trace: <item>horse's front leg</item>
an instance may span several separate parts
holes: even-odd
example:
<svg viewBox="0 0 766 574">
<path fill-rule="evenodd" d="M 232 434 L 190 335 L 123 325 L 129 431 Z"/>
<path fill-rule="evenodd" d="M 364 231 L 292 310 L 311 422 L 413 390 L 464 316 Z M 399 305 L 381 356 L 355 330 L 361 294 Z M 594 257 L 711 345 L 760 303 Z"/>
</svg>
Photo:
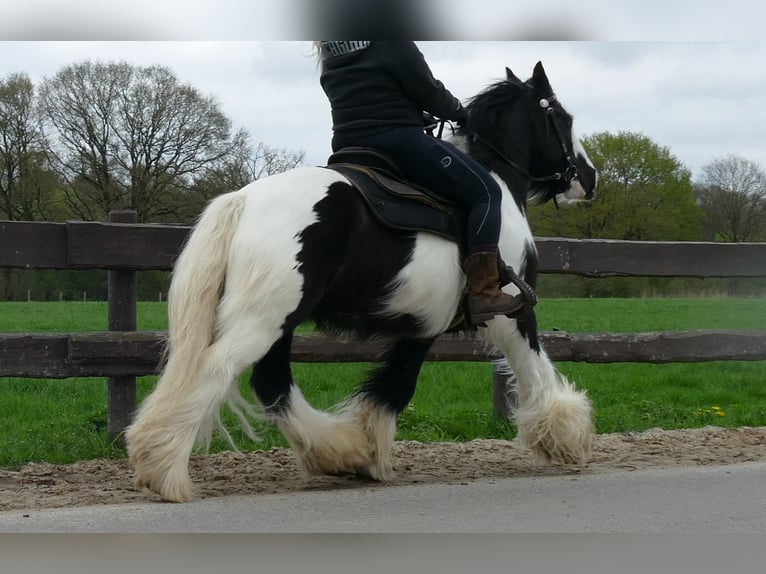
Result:
<svg viewBox="0 0 766 574">
<path fill-rule="evenodd" d="M 594 434 L 590 402 L 585 392 L 576 390 L 563 374 L 557 371 L 537 339 L 536 324 L 533 310 L 516 320 L 498 316 L 489 322 L 485 334 L 488 340 L 503 352 L 517 379 L 517 396 L 518 404 L 513 413 L 513 420 L 517 427 L 521 443 L 535 452 L 542 461 L 582 465 L 586 464 L 590 458 Z"/>
</svg>

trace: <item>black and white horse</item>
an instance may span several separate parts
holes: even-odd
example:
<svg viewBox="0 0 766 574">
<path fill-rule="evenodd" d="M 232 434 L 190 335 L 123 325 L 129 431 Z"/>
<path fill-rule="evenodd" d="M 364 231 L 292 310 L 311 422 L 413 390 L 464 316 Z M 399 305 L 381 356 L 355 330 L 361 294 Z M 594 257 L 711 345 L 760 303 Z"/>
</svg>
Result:
<svg viewBox="0 0 766 574">
<path fill-rule="evenodd" d="M 235 382 L 239 374 L 253 363 L 252 387 L 268 418 L 275 421 L 290 443 L 304 472 L 315 474 L 357 473 L 383 481 L 392 474 L 391 451 L 398 417 L 413 396 L 420 368 L 434 339 L 449 328 L 461 304 L 465 282 L 458 243 L 431 233 L 398 231 L 380 225 L 343 175 L 323 167 L 305 167 L 274 175 L 213 199 L 200 217 L 176 263 L 169 293 L 169 324 L 167 360 L 154 392 L 145 399 L 125 437 L 138 488 L 146 486 L 170 501 L 188 501 L 193 493 L 187 462 L 196 443 L 208 440 L 226 402 L 249 429 L 248 417 L 256 413 L 240 395 Z M 487 88 L 468 103 L 469 123 L 450 138 L 491 170 L 503 189 L 500 247 L 502 258 L 534 287 L 537 261 L 533 237 L 525 216 L 527 198 L 565 202 L 592 198 L 597 173 L 572 129 L 572 117 L 556 98 L 540 62 L 525 83 L 506 68 L 506 79 Z M 518 406 L 513 416 L 521 441 L 545 460 L 583 465 L 590 455 L 593 432 L 589 399 L 555 369 L 538 341 L 533 309 L 518 318 L 495 317 L 479 333 L 504 353 L 518 380 Z M 383 336 L 392 342 L 379 366 L 342 405 L 328 413 L 314 409 L 303 397 L 290 372 L 290 353 L 293 329 L 309 319 L 324 327 L 360 336 Z"/>
</svg>

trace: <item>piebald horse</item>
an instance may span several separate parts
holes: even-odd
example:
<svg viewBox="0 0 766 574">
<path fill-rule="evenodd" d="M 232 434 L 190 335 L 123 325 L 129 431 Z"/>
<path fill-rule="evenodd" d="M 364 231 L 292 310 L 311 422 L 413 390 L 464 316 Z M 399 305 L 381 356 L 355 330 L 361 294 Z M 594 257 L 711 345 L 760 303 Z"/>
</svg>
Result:
<svg viewBox="0 0 766 574">
<path fill-rule="evenodd" d="M 249 416 L 264 416 L 275 422 L 288 440 L 303 471 L 312 474 L 354 473 L 385 481 L 392 473 L 391 448 L 395 437 L 397 418 L 414 394 L 419 371 L 434 339 L 448 330 L 460 312 L 465 286 L 459 243 L 427 231 L 392 229 L 380 223 L 346 177 L 334 170 L 320 167 L 302 167 L 255 181 L 243 188 L 214 198 L 200 216 L 175 264 L 168 300 L 169 325 L 166 360 L 155 390 L 144 400 L 125 436 L 138 487 L 147 487 L 168 501 L 187 501 L 194 495 L 187 464 L 195 445 L 206 443 L 220 418 L 221 406 L 227 402 L 250 432 Z M 527 200 L 567 202 L 592 199 L 598 174 L 572 128 L 573 119 L 554 94 L 542 65 L 538 62 L 530 79 L 522 81 L 506 67 L 506 76 L 468 101 L 469 121 L 447 137 L 488 168 L 503 189 L 500 255 L 533 288 L 536 282 L 537 254 L 526 214 Z M 520 440 L 543 460 L 583 465 L 589 459 L 593 435 L 590 399 L 557 371 L 539 342 L 533 308 L 514 319 L 499 315 L 478 329 L 480 335 L 500 350 L 517 377 L 518 403 L 513 416 Z M 326 413 L 314 408 L 305 399 L 291 374 L 290 355 L 294 329 L 309 319 L 319 327 L 361 338 L 382 337 L 389 345 L 379 365 L 344 403 Z M 262 410 L 240 396 L 235 380 L 248 367 L 254 364 L 251 383 Z M 504 288 L 516 293 L 513 283 Z"/>
</svg>

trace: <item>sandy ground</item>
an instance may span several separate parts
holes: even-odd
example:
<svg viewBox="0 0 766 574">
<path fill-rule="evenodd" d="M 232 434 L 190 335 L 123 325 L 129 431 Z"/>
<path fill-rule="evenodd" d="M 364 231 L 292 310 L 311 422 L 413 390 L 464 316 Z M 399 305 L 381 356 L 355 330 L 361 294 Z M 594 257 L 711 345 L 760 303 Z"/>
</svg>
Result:
<svg viewBox="0 0 766 574">
<path fill-rule="evenodd" d="M 607 434 L 597 436 L 592 461 L 584 468 L 539 465 L 533 456 L 515 441 L 477 440 L 465 443 L 423 443 L 403 441 L 395 443 L 393 455 L 395 475 L 391 481 L 378 487 L 424 483 L 461 483 L 483 478 L 577 474 L 581 475 L 662 467 L 717 465 L 766 460 L 766 427 L 729 429 L 707 427 L 699 429 L 666 431 L 654 429 L 641 433 Z M 132 473 L 125 459 L 84 461 L 69 465 L 29 464 L 17 471 L 0 470 L 0 511 L 112 504 L 158 500 L 156 494 L 134 490 Z M 296 491 L 365 487 L 378 484 L 352 477 L 304 477 L 298 470 L 290 450 L 275 448 L 270 450 L 243 453 L 227 452 L 209 455 L 193 455 L 191 462 L 191 474 L 196 486 L 198 499 L 236 494 L 285 493 Z"/>
</svg>

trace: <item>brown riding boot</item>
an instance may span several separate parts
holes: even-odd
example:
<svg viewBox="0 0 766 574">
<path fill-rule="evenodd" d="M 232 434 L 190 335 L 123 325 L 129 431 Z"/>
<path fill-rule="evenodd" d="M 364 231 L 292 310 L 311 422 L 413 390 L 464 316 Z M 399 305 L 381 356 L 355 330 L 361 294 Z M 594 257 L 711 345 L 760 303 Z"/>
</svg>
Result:
<svg viewBox="0 0 766 574">
<path fill-rule="evenodd" d="M 500 288 L 497 254 L 489 252 L 480 252 L 470 256 L 465 260 L 464 268 L 467 278 L 468 302 L 468 310 L 472 323 L 476 325 L 492 319 L 495 315 L 508 315 L 513 316 L 523 309 L 525 304 L 522 295 L 511 295 L 503 292 Z"/>
</svg>

